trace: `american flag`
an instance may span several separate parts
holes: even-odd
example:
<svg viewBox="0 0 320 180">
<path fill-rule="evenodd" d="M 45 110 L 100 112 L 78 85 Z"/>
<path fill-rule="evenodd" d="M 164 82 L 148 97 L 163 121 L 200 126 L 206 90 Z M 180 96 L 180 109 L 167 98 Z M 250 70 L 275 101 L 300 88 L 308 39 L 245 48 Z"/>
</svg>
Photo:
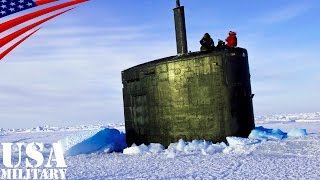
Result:
<svg viewBox="0 0 320 180">
<path fill-rule="evenodd" d="M 16 47 L 35 33 L 41 28 L 38 26 L 64 13 L 74 9 L 74 5 L 88 1 L 89 0 L 69 0 L 65 2 L 60 3 L 49 6 L 45 6 L 45 8 L 35 10 L 30 12 L 26 14 L 19 13 L 24 10 L 51 3 L 58 1 L 59 0 L 0 0 L 0 21 L 4 17 L 8 16 L 10 18 L 7 21 L 0 23 L 0 34 L 3 34 L 3 32 L 12 30 L 14 31 L 5 36 L 0 38 L 0 48 L 1 48 L 7 45 L 8 47 L 0 51 L 0 60 L 1 60 Z M 23 23 L 25 23 L 36 18 L 39 18 L 46 15 L 50 14 L 53 13 L 52 15 L 44 17 L 36 22 L 29 23 L 18 29 L 15 27 Z"/>
</svg>

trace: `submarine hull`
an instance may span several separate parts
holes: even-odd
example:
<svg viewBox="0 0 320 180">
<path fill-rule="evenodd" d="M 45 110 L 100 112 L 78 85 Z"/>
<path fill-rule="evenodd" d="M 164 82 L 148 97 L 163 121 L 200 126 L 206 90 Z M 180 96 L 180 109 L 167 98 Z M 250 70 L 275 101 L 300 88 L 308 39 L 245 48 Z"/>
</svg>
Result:
<svg viewBox="0 0 320 180">
<path fill-rule="evenodd" d="M 191 53 L 180 56 L 174 56 L 161 59 L 142 64 L 122 71 L 123 94 L 125 122 L 127 145 L 138 144 L 160 143 L 167 146 L 171 143 L 182 139 L 187 140 L 202 139 L 217 142 L 226 141 L 226 136 L 232 136 L 247 137 L 254 127 L 254 120 L 250 76 L 247 51 L 242 48 L 235 48 L 231 49 L 216 50 L 211 52 L 201 52 Z"/>
</svg>

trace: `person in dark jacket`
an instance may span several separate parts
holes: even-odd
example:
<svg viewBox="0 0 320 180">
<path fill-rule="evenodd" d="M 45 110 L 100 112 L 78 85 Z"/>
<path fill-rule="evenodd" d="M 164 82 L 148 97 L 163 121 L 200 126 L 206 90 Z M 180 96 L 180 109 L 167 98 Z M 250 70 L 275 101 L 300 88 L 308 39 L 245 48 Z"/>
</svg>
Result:
<svg viewBox="0 0 320 180">
<path fill-rule="evenodd" d="M 236 47 L 237 45 L 237 40 L 236 33 L 232 31 L 231 32 L 230 30 L 229 35 L 226 40 L 227 44 L 225 45 L 228 47 Z"/>
<path fill-rule="evenodd" d="M 218 47 L 218 49 L 222 49 L 225 48 L 225 42 L 220 39 L 218 39 L 217 49 Z"/>
<path fill-rule="evenodd" d="M 215 48 L 214 43 L 214 42 L 211 37 L 208 33 L 205 33 L 203 37 L 200 41 L 201 46 L 200 50 L 203 51 L 211 51 Z"/>
</svg>

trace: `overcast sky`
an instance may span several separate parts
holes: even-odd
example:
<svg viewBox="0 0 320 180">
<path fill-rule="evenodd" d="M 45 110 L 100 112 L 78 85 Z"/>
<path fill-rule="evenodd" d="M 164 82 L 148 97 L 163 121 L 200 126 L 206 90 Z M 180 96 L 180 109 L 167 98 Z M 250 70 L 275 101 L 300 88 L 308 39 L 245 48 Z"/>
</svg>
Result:
<svg viewBox="0 0 320 180">
<path fill-rule="evenodd" d="M 122 94 L 121 71 L 132 66 L 151 60 L 176 54 L 176 50 L 173 17 L 174 0 L 91 0 L 75 9 L 43 25 L 41 30 L 13 51 L 0 62 L 0 127 L 33 127 L 39 125 L 54 125 L 59 126 L 81 124 L 92 124 L 124 121 L 122 102 Z M 229 30 L 237 31 L 238 36 L 238 46 L 246 48 L 249 53 L 249 60 L 252 79 L 252 90 L 255 95 L 254 100 L 255 115 L 264 115 L 280 113 L 311 112 L 320 111 L 320 44 L 320 25 L 319 21 L 320 1 L 316 0 L 292 0 L 242 1 L 236 0 L 224 1 L 202 0 L 181 0 L 181 4 L 185 5 L 189 50 L 198 52 L 200 39 L 205 32 L 210 33 L 214 40 L 225 39 Z"/>
</svg>

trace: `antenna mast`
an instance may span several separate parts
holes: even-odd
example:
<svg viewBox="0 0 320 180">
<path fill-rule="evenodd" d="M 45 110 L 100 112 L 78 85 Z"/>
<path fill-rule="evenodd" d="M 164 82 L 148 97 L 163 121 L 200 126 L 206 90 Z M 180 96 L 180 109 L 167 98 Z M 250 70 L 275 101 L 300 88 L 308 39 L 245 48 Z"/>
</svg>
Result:
<svg viewBox="0 0 320 180">
<path fill-rule="evenodd" d="M 176 7 L 180 7 L 180 0 L 176 0 Z"/>
<path fill-rule="evenodd" d="M 180 6 L 180 0 L 176 0 L 176 8 L 173 9 L 174 13 L 175 29 L 176 35 L 177 53 L 180 54 L 187 54 L 188 52 L 187 41 L 186 28 L 185 19 L 184 6 Z"/>
</svg>

